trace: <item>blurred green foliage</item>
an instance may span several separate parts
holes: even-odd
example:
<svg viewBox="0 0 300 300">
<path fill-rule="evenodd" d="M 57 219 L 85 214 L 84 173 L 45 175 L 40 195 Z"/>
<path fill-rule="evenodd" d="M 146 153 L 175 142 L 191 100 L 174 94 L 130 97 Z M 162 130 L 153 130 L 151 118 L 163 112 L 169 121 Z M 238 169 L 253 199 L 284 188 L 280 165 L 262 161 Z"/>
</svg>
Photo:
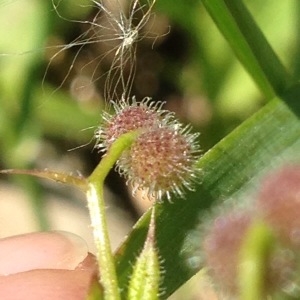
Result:
<svg viewBox="0 0 300 300">
<path fill-rule="evenodd" d="M 89 173 L 99 159 L 99 153 L 91 152 L 94 142 L 92 138 L 95 127 L 99 124 L 101 111 L 109 99 L 103 99 L 105 78 L 114 56 L 109 53 L 110 48 L 117 45 L 108 40 L 117 36 L 107 33 L 98 33 L 96 29 L 105 29 L 114 22 L 91 28 L 91 22 L 96 22 L 95 17 L 102 15 L 98 8 L 88 0 L 81 1 L 71 0 L 54 1 L 58 6 L 54 9 L 52 1 L 30 0 L 0 0 L 0 138 L 0 168 L 46 168 L 51 162 L 71 148 L 87 144 L 83 151 L 72 152 L 86 164 L 84 171 Z M 202 148 L 204 153 L 266 103 L 268 99 L 259 90 L 239 62 L 200 1 L 194 0 L 175 1 L 171 0 L 157 0 L 154 11 L 155 16 L 143 30 L 145 37 L 138 42 L 135 80 L 132 92 L 139 100 L 146 96 L 166 101 L 166 108 L 175 111 L 183 121 L 190 122 L 199 130 Z M 187 202 L 163 203 L 158 212 L 158 224 L 160 228 L 158 243 L 166 271 L 167 292 L 171 293 L 191 275 L 184 262 L 180 261 L 179 245 L 198 220 L 200 212 L 205 211 L 215 202 L 232 196 L 242 198 L 259 179 L 269 166 L 282 163 L 281 157 L 287 157 L 291 161 L 296 158 L 293 151 L 299 147 L 297 137 L 299 125 L 297 117 L 279 99 L 275 99 L 253 118 L 244 123 L 240 128 L 206 155 L 199 163 L 204 175 L 196 193 L 189 193 Z M 299 1 L 247 0 L 245 3 L 285 66 L 298 78 L 300 73 Z M 128 276 L 128 261 L 135 258 L 138 248 L 142 245 L 147 225 L 147 214 L 117 254 L 119 273 L 126 287 Z M 37 184 L 29 178 L 17 179 L 30 195 L 35 209 L 40 217 L 41 228 L 48 228 L 43 212 L 42 192 Z M 291 90 L 287 98 L 298 99 L 299 92 Z M 170 235 L 175 246 L 170 251 Z M 184 271 L 175 278 L 179 266 Z M 50 150 L 55 149 L 56 157 Z"/>
<path fill-rule="evenodd" d="M 103 94 L 105 75 L 111 59 L 106 53 L 107 49 L 100 44 L 107 38 L 101 35 L 98 42 L 82 45 L 92 37 L 85 34 L 98 11 L 97 7 L 88 0 L 77 1 L 73 0 L 53 1 L 59 4 L 55 10 L 51 1 L 30 0 L 0 1 L 0 25 L 2 29 L 0 35 L 0 146 L 1 168 L 32 168 L 38 166 L 47 167 L 47 155 L 42 153 L 48 143 L 54 143 L 58 152 L 90 142 L 94 130 L 82 130 L 99 124 L 101 110 L 104 105 Z M 169 109 L 173 110 L 184 120 L 193 124 L 197 130 L 201 130 L 201 144 L 205 152 L 266 102 L 248 75 L 234 56 L 228 45 L 199 1 L 194 0 L 182 1 L 158 0 L 155 6 L 155 16 L 143 34 L 152 33 L 152 27 L 158 26 L 161 36 L 157 38 L 146 38 L 139 41 L 137 52 L 137 68 L 133 91 L 139 100 L 147 95 L 159 100 L 165 100 Z M 300 40 L 298 31 L 300 6 L 297 0 L 279 1 L 245 1 L 254 17 L 285 65 L 299 75 L 299 58 Z M 92 141 L 88 148 L 89 156 L 93 145 Z M 73 47 L 62 47 L 73 42 Z M 82 160 L 92 160 L 85 155 Z M 94 161 L 99 155 L 94 153 Z"/>
</svg>

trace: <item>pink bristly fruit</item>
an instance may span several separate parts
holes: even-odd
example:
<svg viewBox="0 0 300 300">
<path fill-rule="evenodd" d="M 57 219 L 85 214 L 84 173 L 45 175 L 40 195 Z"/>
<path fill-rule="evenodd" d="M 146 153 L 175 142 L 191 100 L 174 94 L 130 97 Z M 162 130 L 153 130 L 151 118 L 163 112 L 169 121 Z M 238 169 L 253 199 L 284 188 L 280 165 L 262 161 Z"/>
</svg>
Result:
<svg viewBox="0 0 300 300">
<path fill-rule="evenodd" d="M 246 211 L 237 211 L 233 210 L 233 211 L 217 216 L 207 231 L 203 241 L 203 253 L 205 258 L 205 262 L 211 276 L 224 293 L 231 295 L 236 293 L 238 288 L 237 278 L 238 274 L 240 250 L 243 244 L 246 235 L 252 223 L 252 214 Z"/>
<path fill-rule="evenodd" d="M 285 243 L 287 243 L 293 247 L 300 249 L 300 165 L 287 166 L 278 171 L 271 174 L 264 180 L 257 202 L 258 210 L 262 215 L 263 218 Z"/>
<path fill-rule="evenodd" d="M 140 103 L 137 103 L 134 98 L 131 105 L 124 100 L 118 104 L 114 103 L 115 115 L 110 115 L 105 113 L 103 117 L 103 123 L 96 132 L 97 143 L 95 148 L 105 151 L 109 150 L 110 145 L 119 137 L 123 134 L 135 130 L 139 130 L 140 134 L 136 140 L 128 150 L 123 153 L 117 163 L 117 171 L 126 178 L 128 183 L 134 187 L 134 192 L 138 188 L 145 190 L 149 195 L 154 196 L 157 200 L 161 200 L 165 196 L 171 201 L 171 193 L 182 197 L 185 188 L 189 189 L 193 189 L 193 183 L 197 177 L 198 173 L 196 163 L 200 155 L 199 146 L 197 142 L 198 133 L 191 133 L 191 126 L 184 127 L 175 119 L 173 114 L 161 108 L 163 103 L 159 103 L 151 102 L 148 97 Z"/>
<path fill-rule="evenodd" d="M 122 156 L 118 163 L 118 169 L 128 178 L 128 182 L 133 185 L 148 191 L 149 196 L 153 196 L 160 201 L 165 194 L 170 201 L 172 194 L 182 197 L 184 193 L 184 188 L 192 189 L 193 183 L 197 177 L 197 173 L 195 165 L 197 161 L 199 151 L 196 142 L 197 134 L 192 134 L 189 127 L 183 128 L 173 125 L 161 127 L 154 127 L 142 133 L 133 144 L 128 155 Z"/>
</svg>

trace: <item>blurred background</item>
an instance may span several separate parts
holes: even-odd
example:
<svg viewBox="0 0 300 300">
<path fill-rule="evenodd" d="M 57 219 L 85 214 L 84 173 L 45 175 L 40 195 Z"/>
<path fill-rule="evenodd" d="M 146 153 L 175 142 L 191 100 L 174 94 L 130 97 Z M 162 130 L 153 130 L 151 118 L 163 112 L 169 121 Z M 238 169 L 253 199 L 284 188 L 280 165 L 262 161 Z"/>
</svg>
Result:
<svg viewBox="0 0 300 300">
<path fill-rule="evenodd" d="M 0 0 L 0 169 L 47 169 L 89 175 L 102 156 L 94 148 L 93 134 L 100 122 L 102 109 L 109 109 L 107 91 L 116 102 L 122 94 L 120 86 L 114 85 L 120 77 L 120 63 L 116 59 L 122 36 L 117 24 L 121 7 L 130 11 L 130 1 L 122 0 L 101 1 L 113 14 L 109 17 L 91 0 L 62 0 L 58 1 L 24 0 Z M 196 131 L 201 132 L 200 141 L 203 154 L 264 104 L 265 100 L 235 57 L 215 26 L 199 0 L 157 0 L 152 12 L 145 18 L 146 8 L 131 12 L 133 26 L 137 26 L 140 30 L 136 48 L 125 49 L 124 56 L 130 60 L 121 64 L 124 78 L 135 70 L 131 93 L 138 101 L 150 96 L 156 101 L 166 101 L 165 108 L 175 112 L 178 118 L 184 123 L 191 123 Z M 65 230 L 73 232 L 85 238 L 92 252 L 94 249 L 84 195 L 73 189 L 54 183 L 25 176 L 0 176 L 0 237 L 40 230 Z M 245 2 L 271 44 L 285 65 L 293 73 L 300 74 L 300 35 L 299 26 L 300 2 L 296 0 L 277 1 L 273 0 L 250 0 Z M 113 246 L 115 249 L 142 213 L 151 205 L 151 201 L 132 197 L 123 179 L 112 170 L 107 180 L 107 208 Z M 135 67 L 129 62 L 136 53 Z M 116 68 L 109 72 L 112 65 Z M 201 299 L 198 293 L 195 299 Z"/>
</svg>

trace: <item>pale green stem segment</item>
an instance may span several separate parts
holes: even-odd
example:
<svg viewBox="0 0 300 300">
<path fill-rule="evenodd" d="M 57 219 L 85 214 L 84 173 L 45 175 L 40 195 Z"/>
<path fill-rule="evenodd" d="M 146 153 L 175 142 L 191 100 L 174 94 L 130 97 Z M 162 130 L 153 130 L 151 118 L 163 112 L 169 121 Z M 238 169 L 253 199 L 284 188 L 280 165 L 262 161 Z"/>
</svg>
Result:
<svg viewBox="0 0 300 300">
<path fill-rule="evenodd" d="M 266 281 L 267 263 L 275 243 L 275 240 L 273 235 L 269 228 L 263 223 L 258 221 L 248 231 L 242 246 L 240 253 L 240 258 L 238 268 L 239 292 L 239 299 L 244 300 L 249 300 L 266 299 Z"/>
<path fill-rule="evenodd" d="M 123 151 L 130 147 L 139 134 L 139 131 L 132 131 L 121 136 L 111 145 L 108 151 L 88 179 L 87 199 L 90 215 L 96 249 L 97 253 L 96 254 L 99 267 L 100 281 L 104 289 L 104 299 L 109 300 L 116 300 L 120 299 L 120 296 L 115 267 L 109 239 L 105 211 L 105 205 L 103 192 L 104 182 L 107 175 L 121 155 Z"/>
</svg>

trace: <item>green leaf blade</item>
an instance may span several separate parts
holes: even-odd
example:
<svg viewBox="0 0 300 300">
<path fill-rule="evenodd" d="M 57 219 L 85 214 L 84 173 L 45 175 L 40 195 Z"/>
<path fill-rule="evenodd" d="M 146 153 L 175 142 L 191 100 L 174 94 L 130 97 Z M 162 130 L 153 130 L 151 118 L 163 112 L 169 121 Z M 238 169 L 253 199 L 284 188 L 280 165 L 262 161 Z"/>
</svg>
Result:
<svg viewBox="0 0 300 300">
<path fill-rule="evenodd" d="M 286 70 L 269 44 L 242 1 L 238 0 L 203 0 L 202 2 L 221 32 L 228 42 L 238 58 L 252 77 L 267 99 L 272 99 L 276 95 L 282 95 L 294 82 L 293 78 Z"/>
<path fill-rule="evenodd" d="M 188 194 L 187 199 L 174 199 L 174 203 L 165 202 L 157 205 L 157 217 L 156 221 L 158 250 L 164 261 L 163 265 L 165 272 L 163 286 L 165 290 L 162 298 L 165 299 L 194 274 L 196 270 L 190 270 L 182 253 L 186 237 L 189 232 L 197 227 L 201 214 L 218 202 L 230 199 L 242 199 L 257 187 L 262 176 L 269 171 L 285 163 L 292 163 L 300 160 L 300 123 L 298 117 L 280 99 L 273 99 L 270 103 L 234 131 L 203 156 L 199 163 L 203 176 L 199 180 L 196 192 Z M 129 275 L 131 271 L 130 262 L 134 261 L 142 246 L 147 232 L 147 225 L 149 221 L 149 213 L 146 213 L 136 225 L 128 238 L 116 254 L 116 263 L 119 280 L 125 292 Z"/>
</svg>

